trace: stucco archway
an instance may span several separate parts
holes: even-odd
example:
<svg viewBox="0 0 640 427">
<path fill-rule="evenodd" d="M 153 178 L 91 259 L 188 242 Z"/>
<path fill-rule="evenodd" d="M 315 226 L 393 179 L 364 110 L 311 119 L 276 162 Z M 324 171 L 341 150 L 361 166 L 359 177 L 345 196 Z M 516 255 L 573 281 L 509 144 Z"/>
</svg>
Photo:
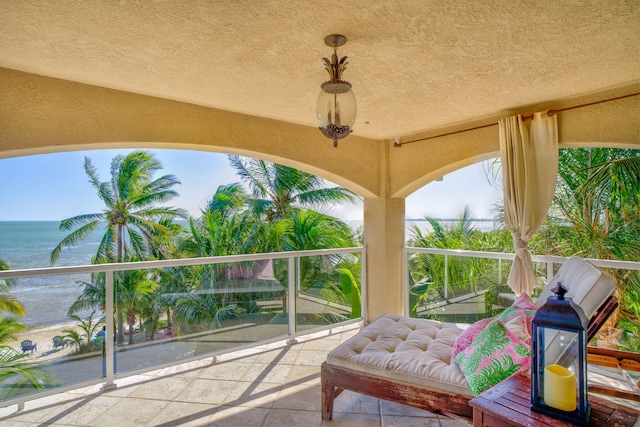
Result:
<svg viewBox="0 0 640 427">
<path fill-rule="evenodd" d="M 637 96 L 606 102 L 591 103 L 639 92 L 637 84 L 572 99 L 532 106 L 486 118 L 477 122 L 451 126 L 428 134 L 409 135 L 401 140 L 427 139 L 397 148 L 392 141 L 351 136 L 343 141 L 337 151 L 315 128 L 94 86 L 0 68 L 0 124 L 0 157 L 14 157 L 27 154 L 125 146 L 136 140 L 135 147 L 183 148 L 219 152 L 231 152 L 283 163 L 315 174 L 351 189 L 364 197 L 365 243 L 368 261 L 367 276 L 367 294 L 376 296 L 368 300 L 367 317 L 374 318 L 386 312 L 403 313 L 402 292 L 402 250 L 404 246 L 404 198 L 416 189 L 446 172 L 495 156 L 499 149 L 496 123 L 499 118 L 516 113 L 526 114 L 547 109 L 558 109 L 560 144 L 594 144 L 604 140 L 621 147 L 640 148 L 640 103 Z"/>
</svg>

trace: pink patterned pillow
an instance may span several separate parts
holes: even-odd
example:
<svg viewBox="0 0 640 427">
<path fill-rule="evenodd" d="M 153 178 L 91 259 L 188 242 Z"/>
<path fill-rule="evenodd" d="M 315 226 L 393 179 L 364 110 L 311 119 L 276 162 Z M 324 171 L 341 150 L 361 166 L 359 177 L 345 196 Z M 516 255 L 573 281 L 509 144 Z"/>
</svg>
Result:
<svg viewBox="0 0 640 427">
<path fill-rule="evenodd" d="M 463 350 L 469 347 L 469 346 L 486 326 L 489 323 L 494 319 L 492 318 L 485 318 L 476 322 L 471 325 L 465 330 L 460 334 L 454 343 L 452 350 L 452 357 L 454 357 Z"/>
<path fill-rule="evenodd" d="M 532 299 L 527 293 L 523 293 L 515 299 L 514 303 L 511 305 L 522 309 L 532 310 L 535 310 L 535 305 Z"/>
<path fill-rule="evenodd" d="M 522 317 L 527 332 L 530 337 L 531 333 L 531 325 L 536 309 L 535 305 L 530 296 L 524 293 L 515 299 L 513 304 L 497 316 L 496 317 L 497 320 L 501 320 L 505 324 L 507 324 L 518 317 Z"/>
<path fill-rule="evenodd" d="M 512 375 L 519 372 L 527 370 L 530 366 L 531 358 L 531 350 L 529 345 L 522 341 L 499 320 L 493 320 L 485 328 L 469 346 L 458 354 L 455 359 L 466 378 L 472 392 L 477 395 Z"/>
</svg>

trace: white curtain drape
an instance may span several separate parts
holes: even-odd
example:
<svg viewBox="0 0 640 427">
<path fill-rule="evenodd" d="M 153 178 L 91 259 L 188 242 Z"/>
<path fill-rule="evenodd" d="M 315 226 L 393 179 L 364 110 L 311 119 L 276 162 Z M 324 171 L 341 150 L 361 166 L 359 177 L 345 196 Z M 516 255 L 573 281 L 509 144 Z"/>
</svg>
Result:
<svg viewBox="0 0 640 427">
<path fill-rule="evenodd" d="M 549 116 L 546 112 L 534 113 L 533 119 L 525 121 L 520 115 L 506 118 L 499 121 L 499 129 L 503 179 L 505 225 L 512 234 L 516 256 L 507 282 L 517 295 L 526 292 L 530 294 L 537 283 L 533 270 L 531 255 L 527 248 L 529 240 L 537 233 L 545 218 L 555 191 L 558 169 L 558 136 L 556 115 Z"/>
</svg>

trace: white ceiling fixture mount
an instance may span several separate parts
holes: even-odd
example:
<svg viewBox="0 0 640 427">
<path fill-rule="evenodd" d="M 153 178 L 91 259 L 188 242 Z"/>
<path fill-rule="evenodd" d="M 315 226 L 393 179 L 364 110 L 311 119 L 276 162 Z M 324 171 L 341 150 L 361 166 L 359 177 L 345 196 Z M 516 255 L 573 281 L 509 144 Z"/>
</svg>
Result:
<svg viewBox="0 0 640 427">
<path fill-rule="evenodd" d="M 316 106 L 316 110 L 319 128 L 323 135 L 334 141 L 334 148 L 338 147 L 338 140 L 346 137 L 352 132 L 357 112 L 356 99 L 350 83 L 342 79 L 342 75 L 348 63 L 346 55 L 339 59 L 337 53 L 337 48 L 345 44 L 347 40 L 345 36 L 337 34 L 326 36 L 324 40 L 326 45 L 333 47 L 334 52 L 330 59 L 324 57 L 325 67 L 329 74 L 330 80 L 322 83 L 321 90 Z"/>
</svg>

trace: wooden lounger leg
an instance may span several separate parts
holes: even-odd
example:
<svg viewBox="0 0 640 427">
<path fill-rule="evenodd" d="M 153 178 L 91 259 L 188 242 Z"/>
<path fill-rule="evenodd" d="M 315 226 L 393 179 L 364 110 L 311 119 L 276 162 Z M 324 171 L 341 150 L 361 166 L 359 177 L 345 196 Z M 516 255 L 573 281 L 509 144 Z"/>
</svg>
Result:
<svg viewBox="0 0 640 427">
<path fill-rule="evenodd" d="M 333 405 L 335 394 L 335 388 L 330 382 L 323 379 L 321 382 L 322 406 L 322 420 L 331 420 L 333 413 Z"/>
</svg>

